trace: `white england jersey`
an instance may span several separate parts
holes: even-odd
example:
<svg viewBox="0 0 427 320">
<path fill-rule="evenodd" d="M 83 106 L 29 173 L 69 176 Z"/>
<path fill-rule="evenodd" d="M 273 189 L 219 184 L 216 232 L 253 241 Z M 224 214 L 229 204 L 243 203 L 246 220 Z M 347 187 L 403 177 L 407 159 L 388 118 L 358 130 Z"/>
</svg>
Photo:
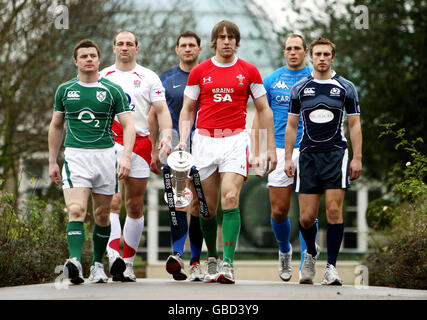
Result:
<svg viewBox="0 0 427 320">
<path fill-rule="evenodd" d="M 106 68 L 105 68 L 100 72 L 101 76 L 121 86 L 125 93 L 129 102 L 129 106 L 132 112 L 135 125 L 136 134 L 140 136 L 149 136 L 148 115 L 152 103 L 158 101 L 166 101 L 165 94 L 165 90 L 160 79 L 157 74 L 149 69 L 137 64 L 133 70 L 124 72 L 117 69 L 115 64 Z M 116 137 L 120 137 L 123 133 L 116 117 L 113 129 Z"/>
</svg>

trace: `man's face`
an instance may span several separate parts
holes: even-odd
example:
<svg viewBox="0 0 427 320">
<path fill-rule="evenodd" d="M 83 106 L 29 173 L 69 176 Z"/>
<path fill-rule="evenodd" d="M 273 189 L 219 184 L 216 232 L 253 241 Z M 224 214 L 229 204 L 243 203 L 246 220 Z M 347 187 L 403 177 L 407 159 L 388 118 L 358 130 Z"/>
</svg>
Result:
<svg viewBox="0 0 427 320">
<path fill-rule="evenodd" d="M 85 73 L 94 72 L 98 72 L 100 62 L 100 58 L 97 51 L 95 47 L 91 47 L 87 48 L 79 48 L 77 51 L 77 56 L 74 62 L 80 72 L 87 72 Z"/>
<path fill-rule="evenodd" d="M 216 54 L 217 54 L 224 58 L 229 58 L 233 56 L 236 50 L 236 41 L 235 37 L 231 34 L 227 33 L 227 31 L 225 27 L 224 27 L 223 31 L 219 33 L 216 42 Z"/>
<path fill-rule="evenodd" d="M 304 50 L 302 39 L 298 37 L 293 37 L 287 39 L 283 53 L 286 60 L 287 67 L 292 70 L 297 70 L 303 68 L 305 65 L 305 58 L 308 52 L 308 48 Z"/>
<path fill-rule="evenodd" d="M 194 37 L 181 37 L 179 40 L 178 46 L 175 47 L 176 54 L 177 54 L 182 62 L 186 64 L 191 64 L 195 62 L 201 52 L 202 48 L 198 46 L 197 41 Z"/>
<path fill-rule="evenodd" d="M 312 52 L 311 53 L 310 58 L 313 64 L 313 68 L 317 71 L 322 73 L 329 72 L 331 69 L 335 56 L 332 55 L 332 47 L 329 45 L 324 44 L 326 45 L 321 44 L 323 45 L 316 45 L 312 48 Z"/>
<path fill-rule="evenodd" d="M 124 33 L 119 33 L 116 37 L 116 42 L 113 46 L 113 51 L 116 56 L 116 60 L 118 60 L 124 63 L 128 63 L 131 62 L 136 61 L 136 56 L 139 50 L 139 46 L 137 46 L 135 42 L 135 38 L 133 34 L 126 32 L 122 32 Z"/>
</svg>

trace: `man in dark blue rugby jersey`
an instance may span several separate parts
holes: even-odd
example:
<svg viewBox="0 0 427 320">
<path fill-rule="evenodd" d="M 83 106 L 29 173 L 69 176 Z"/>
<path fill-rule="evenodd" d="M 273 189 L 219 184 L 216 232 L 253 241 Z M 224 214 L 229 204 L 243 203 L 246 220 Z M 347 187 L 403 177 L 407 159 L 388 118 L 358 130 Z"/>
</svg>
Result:
<svg viewBox="0 0 427 320">
<path fill-rule="evenodd" d="M 313 72 L 311 76 L 295 84 L 291 91 L 291 98 L 285 137 L 285 172 L 290 177 L 294 177 L 293 189 L 299 193 L 300 219 L 300 229 L 307 246 L 300 276 L 300 283 L 313 283 L 315 272 L 315 263 L 319 255 L 320 249 L 315 242 L 315 237 L 317 230 L 315 222 L 318 212 L 321 194 L 325 193 L 325 199 L 327 222 L 327 244 L 328 260 L 323 276 L 322 284 L 331 285 L 341 285 L 342 281 L 336 269 L 336 262 L 343 237 L 344 228 L 342 210 L 345 191 L 350 185 L 350 180 L 354 180 L 360 177 L 362 170 L 362 138 L 359 102 L 357 92 L 353 83 L 336 74 L 332 69 L 332 64 L 335 58 L 335 45 L 327 39 L 319 38 L 310 45 L 310 58 L 313 64 Z M 292 151 L 296 140 L 298 121 L 301 116 L 303 123 L 303 133 L 300 142 L 300 157 L 295 169 L 292 159 Z M 346 138 L 344 134 L 344 122 L 347 118 L 353 153 L 353 159 L 349 162 Z"/>
<path fill-rule="evenodd" d="M 179 128 L 178 123 L 179 117 L 183 103 L 183 94 L 186 86 L 190 71 L 199 64 L 199 56 L 202 50 L 201 41 L 198 35 L 191 31 L 184 31 L 178 37 L 175 50 L 180 59 L 179 65 L 172 68 L 162 73 L 160 78 L 165 89 L 166 100 L 171 114 L 173 124 L 172 147 L 174 150 L 179 142 Z M 193 196 L 193 200 L 189 209 L 191 215 L 189 228 L 187 221 L 187 216 L 185 211 L 177 211 L 176 214 L 180 228 L 172 228 L 171 233 L 173 245 L 173 255 L 169 256 L 166 263 L 166 270 L 173 275 L 174 280 L 185 280 L 187 277 L 182 259 L 185 241 L 189 232 L 191 255 L 189 271 L 189 279 L 193 281 L 201 281 L 203 277 L 200 267 L 200 257 L 203 241 L 203 237 L 200 228 L 198 199 L 192 183 L 188 183 L 188 187 L 192 190 Z M 156 156 L 152 165 L 153 172 L 160 172 L 160 165 Z M 188 148 L 187 152 L 190 152 L 191 142 L 187 143 Z"/>
</svg>

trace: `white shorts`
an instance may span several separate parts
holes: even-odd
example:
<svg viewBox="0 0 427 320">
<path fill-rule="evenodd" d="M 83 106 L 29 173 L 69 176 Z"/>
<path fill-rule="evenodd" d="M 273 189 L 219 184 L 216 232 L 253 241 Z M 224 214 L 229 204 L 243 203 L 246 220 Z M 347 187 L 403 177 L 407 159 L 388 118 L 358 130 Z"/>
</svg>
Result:
<svg viewBox="0 0 427 320">
<path fill-rule="evenodd" d="M 278 162 L 275 170 L 268 175 L 268 180 L 267 187 L 287 187 L 293 184 L 294 178 L 289 178 L 284 171 L 285 161 L 285 148 L 276 148 L 276 153 Z M 292 157 L 295 167 L 297 166 L 299 157 L 299 148 L 295 148 L 293 151 Z"/>
<path fill-rule="evenodd" d="M 79 187 L 90 188 L 93 193 L 111 195 L 117 193 L 118 189 L 118 180 L 116 172 L 116 153 L 113 147 L 105 149 L 95 149 L 73 148 L 66 147 L 64 153 L 64 165 L 62 169 L 62 189 Z"/>
<path fill-rule="evenodd" d="M 132 152 L 131 161 L 131 167 L 129 175 L 129 177 L 136 178 L 148 178 L 150 175 L 150 166 L 147 162 L 142 156 L 137 154 L 134 152 Z M 117 153 L 117 160 L 118 162 L 121 158 L 123 154 L 124 150 L 124 146 L 116 142 L 114 147 Z M 136 144 L 139 141 L 135 141 Z M 151 149 L 150 152 L 151 154 Z"/>
<path fill-rule="evenodd" d="M 228 137 L 216 138 L 199 134 L 197 128 L 193 137 L 192 148 L 192 154 L 194 158 L 196 167 L 199 171 L 201 180 L 204 180 L 213 174 L 217 169 L 219 173 L 227 172 L 232 172 L 247 177 L 249 165 L 249 151 L 250 139 L 248 134 L 244 132 L 234 135 Z"/>
</svg>

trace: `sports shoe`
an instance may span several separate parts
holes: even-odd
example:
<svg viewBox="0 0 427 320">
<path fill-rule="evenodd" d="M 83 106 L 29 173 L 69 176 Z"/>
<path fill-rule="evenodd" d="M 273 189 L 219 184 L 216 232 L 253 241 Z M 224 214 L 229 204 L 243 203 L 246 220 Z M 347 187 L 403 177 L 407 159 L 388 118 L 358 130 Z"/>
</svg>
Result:
<svg viewBox="0 0 427 320">
<path fill-rule="evenodd" d="M 108 282 L 108 278 L 104 270 L 104 266 L 103 264 L 99 262 L 95 262 L 90 268 L 90 272 L 89 279 L 91 282 L 98 283 L 106 283 Z"/>
<path fill-rule="evenodd" d="M 122 275 L 122 282 L 136 282 L 136 278 L 137 279 L 133 269 L 133 264 L 130 262 L 126 262 L 126 268 Z"/>
<path fill-rule="evenodd" d="M 170 255 L 167 260 L 166 263 L 166 271 L 171 274 L 172 274 L 173 278 L 178 281 L 186 280 L 187 279 L 187 275 L 185 271 L 184 263 L 179 254 L 175 254 L 177 255 Z"/>
<path fill-rule="evenodd" d="M 219 273 L 219 275 L 217 281 L 218 282 L 225 284 L 233 284 L 235 283 L 234 276 L 234 270 L 231 264 L 227 262 L 223 262 L 221 270 Z"/>
<path fill-rule="evenodd" d="M 205 262 L 205 272 L 203 277 L 203 281 L 207 283 L 213 282 L 217 282 L 218 275 L 219 269 L 219 261 L 213 257 L 208 257 L 208 258 Z"/>
<path fill-rule="evenodd" d="M 113 278 L 113 281 L 120 281 L 124 271 L 125 271 L 126 267 L 126 265 L 123 259 L 118 255 L 113 255 L 115 256 L 109 256 L 109 272 Z"/>
<path fill-rule="evenodd" d="M 342 281 L 339 276 L 338 273 L 337 269 L 332 265 L 328 263 L 326 266 L 325 271 L 324 269 L 323 279 L 321 283 L 323 285 L 335 285 L 340 286 L 342 285 Z"/>
<path fill-rule="evenodd" d="M 70 259 L 67 259 L 64 265 L 63 273 L 66 278 L 70 279 L 70 282 L 74 284 L 80 284 L 84 282 L 84 279 L 82 273 L 82 268 L 81 264 L 76 257 L 74 257 Z"/>
<path fill-rule="evenodd" d="M 304 253 L 304 260 L 300 271 L 299 272 L 300 277 L 299 282 L 301 284 L 313 284 L 313 280 L 315 275 L 315 264 L 320 253 L 320 248 L 316 243 L 316 254 L 314 257 L 305 250 Z"/>
<path fill-rule="evenodd" d="M 288 281 L 291 279 L 292 275 L 292 267 L 291 263 L 292 259 L 292 245 L 289 252 L 285 253 L 282 253 L 279 249 L 279 267 L 278 269 L 280 278 L 284 281 Z"/>
<path fill-rule="evenodd" d="M 189 280 L 192 281 L 203 281 L 204 276 L 203 276 L 200 264 L 199 262 L 194 262 L 189 268 Z"/>
</svg>

